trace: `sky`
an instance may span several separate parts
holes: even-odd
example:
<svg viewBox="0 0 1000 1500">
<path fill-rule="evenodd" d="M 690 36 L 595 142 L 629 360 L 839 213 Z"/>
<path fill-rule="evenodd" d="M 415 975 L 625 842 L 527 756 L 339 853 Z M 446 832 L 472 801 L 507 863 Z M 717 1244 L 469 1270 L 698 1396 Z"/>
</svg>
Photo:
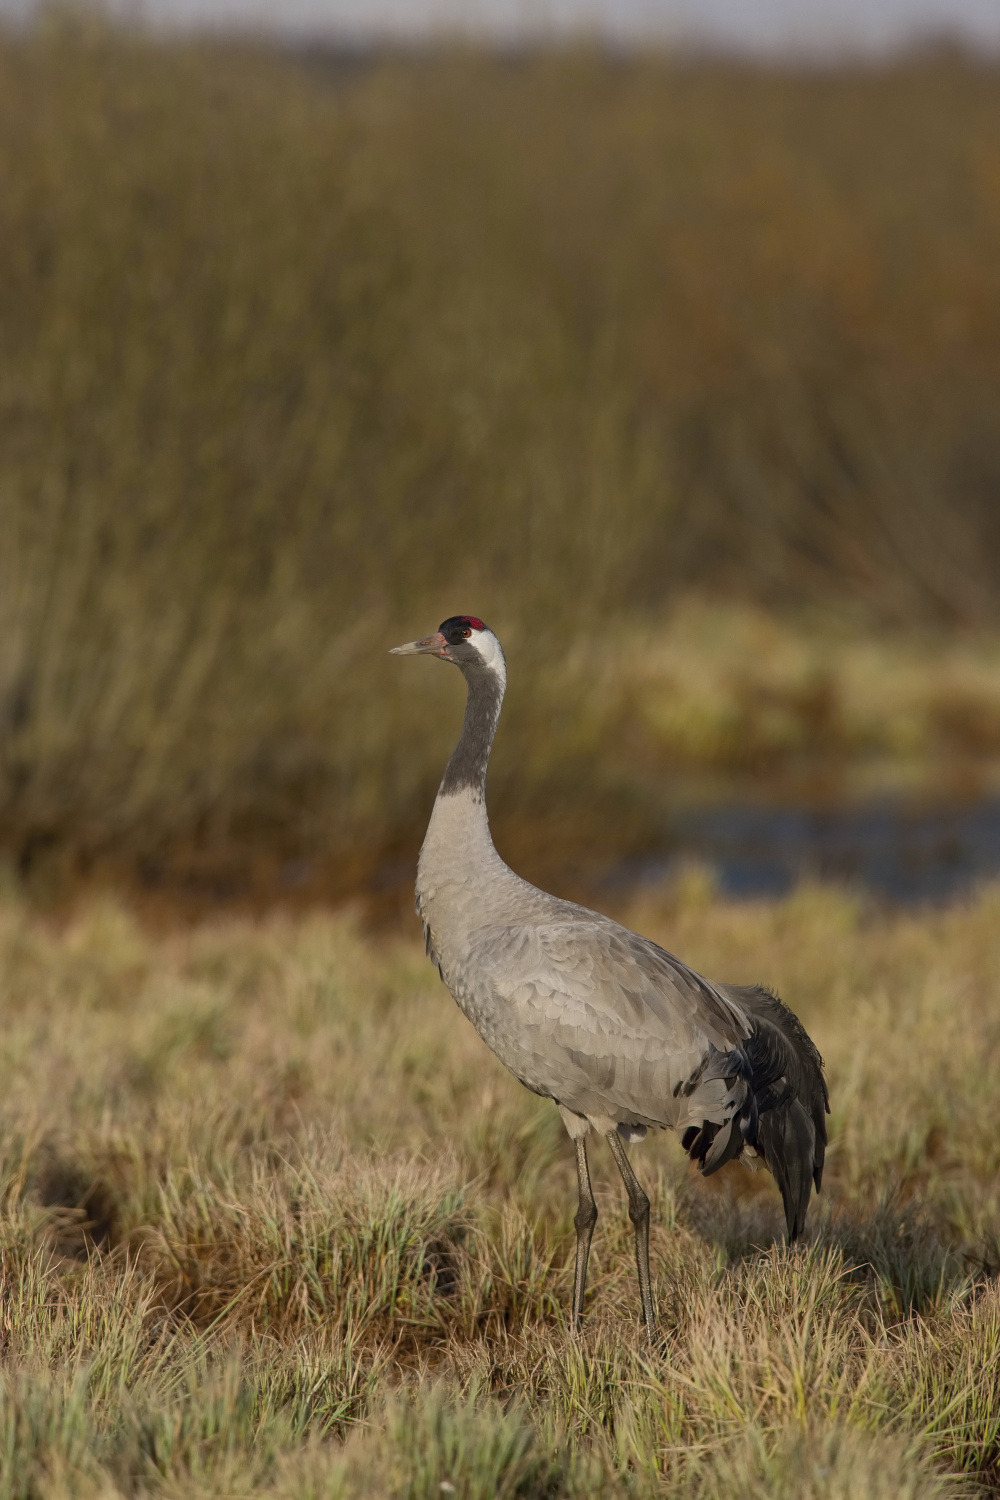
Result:
<svg viewBox="0 0 1000 1500">
<path fill-rule="evenodd" d="M 974 45 L 1000 51 L 1000 0 L 110 0 L 110 6 L 158 24 L 261 29 L 287 36 L 315 35 L 328 40 L 362 41 L 386 37 L 417 38 L 444 32 L 497 36 L 504 39 L 584 31 L 623 40 L 645 37 L 677 43 L 706 42 L 753 52 L 814 54 L 880 52 L 930 37 L 950 36 Z M 0 12 L 24 14 L 32 9 L 32 0 L 0 0 Z"/>
</svg>

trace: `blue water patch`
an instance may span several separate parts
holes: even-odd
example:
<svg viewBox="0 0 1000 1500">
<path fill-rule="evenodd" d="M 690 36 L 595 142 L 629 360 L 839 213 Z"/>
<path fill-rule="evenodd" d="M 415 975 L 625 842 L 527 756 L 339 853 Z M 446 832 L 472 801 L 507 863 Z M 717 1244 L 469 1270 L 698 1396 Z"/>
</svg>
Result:
<svg viewBox="0 0 1000 1500">
<path fill-rule="evenodd" d="M 722 892 L 740 898 L 783 894 L 802 878 L 833 880 L 867 888 L 897 902 L 945 901 L 988 879 L 1000 877 L 1000 799 L 949 806 L 916 807 L 900 802 L 817 808 L 758 805 L 717 805 L 679 814 L 674 821 L 668 844 L 661 853 L 632 863 L 616 872 L 614 884 L 661 883 L 694 859 L 712 866 Z"/>
</svg>

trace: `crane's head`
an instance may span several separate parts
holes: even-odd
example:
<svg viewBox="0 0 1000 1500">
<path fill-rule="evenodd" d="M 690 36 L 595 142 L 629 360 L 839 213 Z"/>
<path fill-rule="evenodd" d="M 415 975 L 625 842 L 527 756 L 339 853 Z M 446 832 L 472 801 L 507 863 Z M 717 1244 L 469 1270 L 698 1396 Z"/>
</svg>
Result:
<svg viewBox="0 0 1000 1500">
<path fill-rule="evenodd" d="M 393 655 L 429 655 L 457 665 L 466 673 L 486 669 L 506 681 L 506 667 L 504 655 L 498 639 L 480 618 L 468 615 L 455 615 L 444 621 L 433 635 L 391 649 Z"/>
</svg>

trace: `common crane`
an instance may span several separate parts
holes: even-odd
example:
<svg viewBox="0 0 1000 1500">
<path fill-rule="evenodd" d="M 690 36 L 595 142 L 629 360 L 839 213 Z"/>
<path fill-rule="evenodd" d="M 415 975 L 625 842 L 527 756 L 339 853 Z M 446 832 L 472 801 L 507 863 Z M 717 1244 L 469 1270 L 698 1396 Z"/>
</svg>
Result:
<svg viewBox="0 0 1000 1500">
<path fill-rule="evenodd" d="M 517 876 L 501 859 L 492 842 L 485 803 L 485 774 L 506 685 L 506 661 L 498 638 L 479 618 L 459 614 L 446 620 L 434 635 L 394 648 L 394 655 L 430 655 L 459 666 L 468 684 L 463 732 L 444 772 L 418 862 L 416 901 L 428 953 L 457 1003 L 501 1062 L 530 1090 L 554 1100 L 575 1146 L 579 1196 L 572 1320 L 576 1329 L 582 1318 L 589 1251 L 597 1217 L 585 1140 L 591 1128 L 607 1139 L 626 1188 L 634 1230 L 642 1314 L 650 1340 L 656 1328 L 649 1269 L 649 1201 L 630 1164 L 624 1143 L 642 1140 L 649 1127 L 672 1127 L 706 1176 L 737 1157 L 753 1167 L 762 1158 L 780 1187 L 790 1242 L 803 1230 L 812 1183 L 819 1191 L 825 1151 L 828 1096 L 819 1053 L 796 1016 L 768 990 L 710 982 L 654 943 L 598 913 L 546 893 Z"/>
</svg>

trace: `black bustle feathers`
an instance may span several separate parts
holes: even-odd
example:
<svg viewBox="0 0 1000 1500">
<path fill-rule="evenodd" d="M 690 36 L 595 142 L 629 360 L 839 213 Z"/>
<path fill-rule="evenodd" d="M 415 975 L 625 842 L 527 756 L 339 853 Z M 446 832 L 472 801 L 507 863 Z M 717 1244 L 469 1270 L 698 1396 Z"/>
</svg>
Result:
<svg viewBox="0 0 1000 1500">
<path fill-rule="evenodd" d="M 820 1190 L 827 1140 L 826 1115 L 830 1108 L 820 1055 L 796 1016 L 774 994 L 760 987 L 726 987 L 726 992 L 751 1017 L 751 1032 L 741 1046 L 725 1056 L 726 1068 L 735 1085 L 741 1077 L 747 1086 L 746 1098 L 724 1140 L 718 1140 L 719 1127 L 706 1121 L 700 1130 L 689 1128 L 683 1139 L 684 1147 L 706 1175 L 737 1155 L 745 1142 L 762 1155 L 781 1192 L 789 1241 L 794 1241 L 803 1230 L 812 1185 Z"/>
</svg>

